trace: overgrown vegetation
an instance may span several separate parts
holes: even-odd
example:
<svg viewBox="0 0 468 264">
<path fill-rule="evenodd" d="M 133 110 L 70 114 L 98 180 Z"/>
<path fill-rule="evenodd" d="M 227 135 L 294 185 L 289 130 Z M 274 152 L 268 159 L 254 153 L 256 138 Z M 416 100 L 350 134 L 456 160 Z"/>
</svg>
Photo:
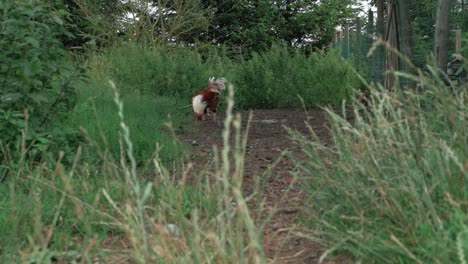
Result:
<svg viewBox="0 0 468 264">
<path fill-rule="evenodd" d="M 351 12 L 350 1 L 261 1 L 247 4 L 236 1 L 158 1 L 158 12 L 149 9 L 155 1 L 78 0 L 64 1 L 12 0 L 0 2 L 0 194 L 0 259 L 0 263 L 104 262 L 161 263 L 267 263 L 263 241 L 265 217 L 262 205 L 252 204 L 259 212 L 253 215 L 245 203 L 262 202 L 260 178 L 251 197 L 244 197 L 241 189 L 247 141 L 239 119 L 233 117 L 234 100 L 240 109 L 315 107 L 328 105 L 339 107 L 345 100 L 350 101 L 362 85 L 351 66 L 341 58 L 341 52 L 328 47 L 335 26 Z M 346 116 L 328 110 L 334 141 L 332 147 L 293 133 L 309 159 L 293 168 L 309 195 L 302 219 L 314 238 L 327 248 L 321 260 L 333 253 L 344 253 L 364 262 L 387 263 L 465 263 L 468 250 L 467 204 L 468 154 L 466 88 L 447 87 L 436 70 L 428 68 L 430 75 L 420 72 L 418 77 L 403 73 L 395 73 L 400 78 L 412 79 L 420 85 L 414 90 L 396 89 L 392 92 L 372 87 L 366 106 L 356 101 Z M 229 82 L 229 99 L 221 103 L 225 116 L 222 149 L 215 148 L 205 171 L 193 171 L 192 165 L 185 163 L 187 148 L 174 135 L 195 127 L 190 108 L 182 109 L 191 102 L 192 95 L 204 88 L 210 76 L 225 77 Z M 428 25 L 415 20 L 418 43 L 429 43 L 424 33 Z M 361 60 L 357 70 L 382 76 Z M 423 53 L 425 45 L 418 45 L 416 53 Z M 466 19 L 457 18 L 458 24 L 466 23 Z M 121 16 L 128 11 L 135 16 Z"/>
<path fill-rule="evenodd" d="M 420 82 L 420 91 L 409 90 L 402 93 L 388 92 L 373 88 L 368 107 L 357 102 L 349 114 L 354 117 L 352 122 L 328 109 L 335 147 L 330 148 L 316 139 L 310 141 L 296 134 L 296 139 L 305 146 L 304 150 L 308 155 L 308 161 L 298 166 L 305 189 L 309 191 L 309 205 L 315 209 L 304 215 L 303 222 L 314 231 L 313 238 L 326 245 L 331 251 L 346 252 L 365 262 L 388 263 L 463 263 L 466 259 L 468 232 L 467 222 L 468 198 L 468 132 L 466 124 L 468 111 L 466 90 L 454 87 L 447 88 L 441 80 L 433 81 L 434 76 L 420 78 L 409 76 Z"/>
</svg>

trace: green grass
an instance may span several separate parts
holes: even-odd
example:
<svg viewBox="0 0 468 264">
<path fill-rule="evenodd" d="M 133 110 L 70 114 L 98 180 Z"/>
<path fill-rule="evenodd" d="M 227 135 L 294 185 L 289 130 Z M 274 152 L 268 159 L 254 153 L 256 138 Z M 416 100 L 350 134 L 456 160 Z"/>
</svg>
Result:
<svg viewBox="0 0 468 264">
<path fill-rule="evenodd" d="M 303 215 L 303 221 L 312 231 L 311 238 L 324 244 L 330 249 L 327 254 L 335 251 L 351 255 L 364 263 L 458 263 L 466 260 L 468 249 L 467 231 L 468 191 L 468 127 L 466 123 L 468 112 L 466 91 L 459 88 L 447 88 L 439 81 L 435 82 L 428 77 L 408 77 L 416 79 L 424 87 L 421 92 L 408 90 L 403 93 L 394 93 L 375 89 L 371 91 L 373 99 L 368 109 L 357 103 L 352 111 L 355 121 L 351 123 L 344 117 L 328 110 L 334 141 L 334 147 L 325 146 L 317 139 L 310 141 L 299 135 L 294 136 L 305 146 L 304 151 L 309 155 L 308 162 L 297 164 L 305 188 L 309 193 L 308 207 L 314 208 Z"/>
<path fill-rule="evenodd" d="M 90 175 L 85 160 L 78 163 L 74 174 L 58 163 L 55 171 L 31 171 L 29 175 L 22 175 L 18 178 L 7 181 L 0 185 L 0 190 L 4 195 L 0 201 L 0 236 L 10 238 L 0 241 L 0 260 L 4 263 L 12 263 L 25 262 L 24 258 L 20 261 L 19 249 L 24 252 L 31 261 L 35 259 L 42 263 L 49 263 L 51 256 L 70 261 L 78 257 L 78 252 L 82 253 L 87 244 L 93 241 L 99 244 L 113 236 L 126 237 L 125 228 L 115 226 L 122 216 L 106 199 L 103 193 L 103 189 L 119 208 L 125 206 L 134 206 L 131 185 L 125 181 L 121 171 L 116 176 L 108 172 L 95 172 Z M 211 220 L 217 213 L 217 196 L 211 192 L 206 182 L 201 182 L 196 186 L 185 186 L 165 180 L 163 184 L 157 184 L 162 178 L 156 178 L 149 181 L 153 183 L 151 198 L 146 204 L 151 209 L 147 211 L 148 222 L 158 219 L 163 219 L 168 223 L 177 223 L 184 222 L 188 225 L 194 212 Z M 100 248 L 96 247 L 89 254 L 105 258 L 110 257 Z M 34 252 L 35 249 L 47 250 L 48 254 L 43 256 L 38 252 Z M 53 230 L 53 237 L 49 239 L 46 234 L 46 230 Z M 117 166 L 119 165 L 110 163 L 105 166 Z M 122 247 L 115 250 L 124 250 Z"/>
<path fill-rule="evenodd" d="M 140 161 L 149 160 L 156 150 L 156 144 L 161 147 L 159 154 L 162 161 L 166 162 L 172 162 L 178 160 L 183 157 L 184 147 L 175 137 L 172 133 L 172 130 L 176 130 L 181 131 L 185 129 L 185 125 L 193 121 L 190 115 L 186 116 L 184 112 L 175 110 L 182 105 L 175 99 L 162 96 L 146 96 L 136 93 L 126 94 L 123 99 L 124 105 L 124 112 L 128 120 L 127 122 L 131 130 L 131 138 L 135 145 L 135 157 Z M 93 85 L 94 86 L 84 88 L 81 92 L 80 101 L 73 111 L 65 117 L 66 125 L 73 127 L 80 127 L 86 130 L 88 135 L 91 139 L 96 140 L 101 147 L 110 151 L 114 158 L 118 159 L 121 147 L 119 141 L 121 139 L 119 130 L 120 122 L 117 113 L 117 108 L 114 102 L 111 94 L 108 85 L 99 86 Z"/>
</svg>

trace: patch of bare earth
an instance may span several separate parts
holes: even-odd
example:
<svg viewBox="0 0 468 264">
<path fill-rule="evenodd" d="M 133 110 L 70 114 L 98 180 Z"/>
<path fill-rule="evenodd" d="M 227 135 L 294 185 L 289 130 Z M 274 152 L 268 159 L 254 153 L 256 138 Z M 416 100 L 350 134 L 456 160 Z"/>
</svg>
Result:
<svg viewBox="0 0 468 264">
<path fill-rule="evenodd" d="M 249 130 L 246 155 L 243 187 L 243 191 L 246 196 L 253 192 L 254 183 L 257 177 L 266 177 L 262 180 L 264 191 L 265 209 L 274 209 L 275 212 L 264 233 L 265 249 L 269 260 L 274 263 L 317 263 L 324 250 L 321 246 L 307 239 L 294 235 L 302 230 L 298 217 L 304 206 L 305 196 L 304 192 L 292 177 L 290 171 L 294 169 L 294 165 L 291 159 L 281 154 L 286 151 L 301 159 L 305 159 L 305 155 L 301 151 L 301 147 L 291 140 L 285 126 L 305 134 L 308 132 L 306 122 L 311 126 L 322 141 L 329 143 L 331 139 L 327 128 L 325 115 L 322 110 L 314 109 L 309 111 L 299 110 L 255 110 Z M 209 159 L 213 144 L 222 147 L 222 121 L 222 115 L 219 123 L 214 121 L 209 117 L 205 121 L 198 123 L 194 120 L 195 130 L 179 135 L 181 139 L 189 144 L 194 143 L 191 158 L 195 169 L 203 169 Z M 250 112 L 241 111 L 244 129 Z M 251 215 L 259 215 L 258 207 L 251 206 Z M 274 164 L 270 175 L 265 174 L 266 170 Z M 338 259 L 323 263 L 344 263 Z"/>
</svg>

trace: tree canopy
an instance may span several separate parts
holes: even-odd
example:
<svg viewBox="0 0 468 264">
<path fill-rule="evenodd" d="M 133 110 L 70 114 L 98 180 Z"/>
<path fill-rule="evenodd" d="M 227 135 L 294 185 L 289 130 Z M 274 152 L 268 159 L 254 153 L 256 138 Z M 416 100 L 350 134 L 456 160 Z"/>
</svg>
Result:
<svg viewBox="0 0 468 264">
<path fill-rule="evenodd" d="M 213 43 L 226 45 L 235 49 L 243 49 L 249 51 L 260 51 L 268 49 L 273 42 L 283 42 L 292 47 L 311 48 L 321 48 L 330 43 L 335 29 L 349 13 L 351 1 L 331 0 L 327 1 L 305 0 L 294 1 L 290 0 L 274 1 L 270 0 L 250 1 L 220 0 L 203 0 L 203 5 L 207 10 L 211 10 L 213 18 L 204 39 Z"/>
<path fill-rule="evenodd" d="M 255 1 L 239 0 L 139 0 L 122 2 L 118 3 L 113 0 L 65 0 L 73 19 L 78 21 L 77 25 L 81 27 L 78 33 L 90 39 L 90 35 L 95 35 L 97 39 L 102 39 L 104 35 L 119 32 L 127 38 L 137 40 L 142 40 L 160 43 L 182 43 L 193 44 L 200 43 L 218 46 L 223 45 L 236 54 L 246 54 L 268 50 L 273 43 L 281 42 L 291 47 L 297 47 L 305 49 L 322 48 L 331 42 L 336 26 L 340 24 L 350 15 L 352 0 L 329 0 L 325 1 L 311 0 L 259 0 Z M 108 14 L 107 18 L 102 18 Z"/>
</svg>

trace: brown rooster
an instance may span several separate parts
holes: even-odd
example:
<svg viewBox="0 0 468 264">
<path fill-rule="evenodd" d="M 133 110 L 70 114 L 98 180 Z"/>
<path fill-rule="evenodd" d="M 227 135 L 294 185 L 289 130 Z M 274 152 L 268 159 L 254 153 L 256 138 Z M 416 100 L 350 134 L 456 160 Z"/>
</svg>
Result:
<svg viewBox="0 0 468 264">
<path fill-rule="evenodd" d="M 214 120 L 216 120 L 217 107 L 219 103 L 221 92 L 225 87 L 226 78 L 215 79 L 214 77 L 210 77 L 208 81 L 208 85 L 206 89 L 202 91 L 195 94 L 192 99 L 192 106 L 197 120 L 202 121 L 207 113 L 208 115 L 208 110 L 214 114 Z"/>
</svg>

